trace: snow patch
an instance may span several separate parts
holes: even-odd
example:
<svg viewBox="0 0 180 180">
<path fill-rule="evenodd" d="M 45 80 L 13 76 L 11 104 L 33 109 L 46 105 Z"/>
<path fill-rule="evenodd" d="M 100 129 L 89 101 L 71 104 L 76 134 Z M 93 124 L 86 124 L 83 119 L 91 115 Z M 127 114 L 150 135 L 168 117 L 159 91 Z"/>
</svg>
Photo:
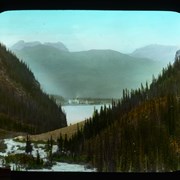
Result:
<svg viewBox="0 0 180 180">
<path fill-rule="evenodd" d="M 26 170 L 25 168 L 21 167 L 19 167 L 21 171 L 56 171 L 65 172 L 63 171 L 70 172 L 96 172 L 96 169 L 87 169 L 84 165 L 74 164 L 70 164 L 66 163 L 56 162 L 55 165 L 53 165 L 51 169 L 36 169 Z M 14 140 L 16 139 L 4 139 L 4 142 L 7 146 L 5 152 L 0 152 L 0 156 L 6 156 L 9 154 L 16 154 L 25 153 L 25 149 L 26 143 L 24 142 L 18 142 Z M 42 158 L 45 162 L 47 159 L 47 155 L 45 151 L 45 144 L 36 144 L 32 143 L 33 148 L 32 153 L 32 154 L 35 158 L 37 155 L 37 151 L 39 152 L 40 158 Z M 56 152 L 58 148 L 58 146 L 57 145 L 53 145 L 52 152 Z M 17 168 L 15 164 L 11 163 L 10 166 L 11 170 L 13 170 Z M 0 166 L 3 166 L 3 161 L 1 157 L 0 158 Z"/>
</svg>

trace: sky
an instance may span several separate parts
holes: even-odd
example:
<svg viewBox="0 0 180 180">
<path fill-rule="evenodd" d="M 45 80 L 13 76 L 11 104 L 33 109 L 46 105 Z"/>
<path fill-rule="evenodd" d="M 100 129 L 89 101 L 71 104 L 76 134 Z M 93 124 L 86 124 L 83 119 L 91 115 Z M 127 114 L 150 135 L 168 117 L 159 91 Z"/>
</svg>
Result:
<svg viewBox="0 0 180 180">
<path fill-rule="evenodd" d="M 151 44 L 158 44 L 180 46 L 180 14 L 176 12 L 166 11 L 124 11 L 120 10 L 116 11 L 104 10 L 30 10 L 18 10 L 16 11 L 7 11 L 0 13 L 0 42 L 4 44 L 8 47 L 12 46 L 15 43 L 20 40 L 28 41 L 53 42 L 61 42 L 71 51 L 80 51 L 94 49 L 111 49 L 125 53 L 131 53 L 136 49 Z"/>
</svg>

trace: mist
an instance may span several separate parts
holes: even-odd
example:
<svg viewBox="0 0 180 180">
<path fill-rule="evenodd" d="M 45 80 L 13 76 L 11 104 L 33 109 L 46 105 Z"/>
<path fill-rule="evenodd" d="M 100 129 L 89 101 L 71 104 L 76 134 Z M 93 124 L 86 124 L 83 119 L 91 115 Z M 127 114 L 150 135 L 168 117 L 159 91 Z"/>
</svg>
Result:
<svg viewBox="0 0 180 180">
<path fill-rule="evenodd" d="M 122 91 L 126 88 L 130 90 L 138 88 L 147 81 L 150 85 L 153 75 L 156 77 L 161 71 L 163 67 L 166 67 L 168 63 L 173 61 L 175 54 L 179 47 L 174 46 L 152 45 L 146 46 L 138 49 L 129 54 L 125 54 L 120 52 L 108 49 L 109 50 L 94 50 L 75 52 L 71 52 L 67 46 L 63 43 L 53 43 L 51 42 L 47 43 L 19 41 L 11 47 L 11 50 L 21 59 L 28 64 L 30 68 L 41 85 L 42 90 L 49 94 L 62 96 L 67 99 L 80 97 L 83 98 L 120 98 L 122 95 Z"/>
</svg>

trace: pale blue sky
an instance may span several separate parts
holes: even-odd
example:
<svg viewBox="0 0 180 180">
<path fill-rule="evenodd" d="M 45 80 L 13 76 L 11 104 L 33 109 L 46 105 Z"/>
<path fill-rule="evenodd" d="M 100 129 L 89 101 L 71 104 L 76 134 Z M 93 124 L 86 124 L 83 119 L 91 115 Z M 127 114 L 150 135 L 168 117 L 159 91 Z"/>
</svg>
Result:
<svg viewBox="0 0 180 180">
<path fill-rule="evenodd" d="M 22 11 L 7 11 L 0 14 L 0 41 L 9 47 L 10 46 L 20 40 L 30 41 L 51 42 L 55 42 L 59 41 L 65 44 L 70 51 L 77 51 L 93 49 L 111 49 L 126 53 L 130 53 L 137 48 L 151 44 L 173 45 L 180 46 L 180 14 L 176 12 L 164 11 L 103 11 L 65 10 L 59 10 L 55 11 L 51 10 L 47 11 L 45 10 L 35 11 L 20 10 Z"/>
</svg>

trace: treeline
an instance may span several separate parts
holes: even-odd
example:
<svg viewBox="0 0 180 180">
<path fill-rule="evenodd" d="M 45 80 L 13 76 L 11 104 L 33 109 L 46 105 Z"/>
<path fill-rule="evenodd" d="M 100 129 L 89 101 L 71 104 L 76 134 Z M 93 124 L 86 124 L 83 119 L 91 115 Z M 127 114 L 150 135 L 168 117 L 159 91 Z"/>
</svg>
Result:
<svg viewBox="0 0 180 180">
<path fill-rule="evenodd" d="M 54 99 L 47 94 L 41 90 L 40 84 L 38 82 L 35 78 L 33 74 L 26 64 L 18 59 L 15 55 L 8 50 L 6 48 L 4 45 L 0 44 L 0 128 L 8 130 L 18 131 L 22 131 L 30 133 L 39 133 L 48 131 L 67 126 L 66 116 L 64 112 L 62 112 L 61 106 L 56 104 Z"/>
<path fill-rule="evenodd" d="M 78 130 L 70 139 L 66 139 L 65 148 L 71 152 L 71 156 L 76 157 L 82 157 L 89 163 L 96 167 L 98 171 L 113 172 L 141 172 L 174 171 L 180 169 L 180 148 L 180 84 L 180 60 L 176 59 L 174 63 L 167 66 L 157 78 L 153 77 L 150 87 L 147 82 L 145 86 L 141 85 L 139 89 L 129 91 L 128 89 L 123 90 L 123 97 L 118 102 L 112 101 L 112 106 L 108 107 L 102 107 L 99 113 L 95 109 L 93 117 L 86 120 L 84 127 L 78 129 Z M 62 138 L 57 142 L 61 142 L 63 148 Z"/>
</svg>

